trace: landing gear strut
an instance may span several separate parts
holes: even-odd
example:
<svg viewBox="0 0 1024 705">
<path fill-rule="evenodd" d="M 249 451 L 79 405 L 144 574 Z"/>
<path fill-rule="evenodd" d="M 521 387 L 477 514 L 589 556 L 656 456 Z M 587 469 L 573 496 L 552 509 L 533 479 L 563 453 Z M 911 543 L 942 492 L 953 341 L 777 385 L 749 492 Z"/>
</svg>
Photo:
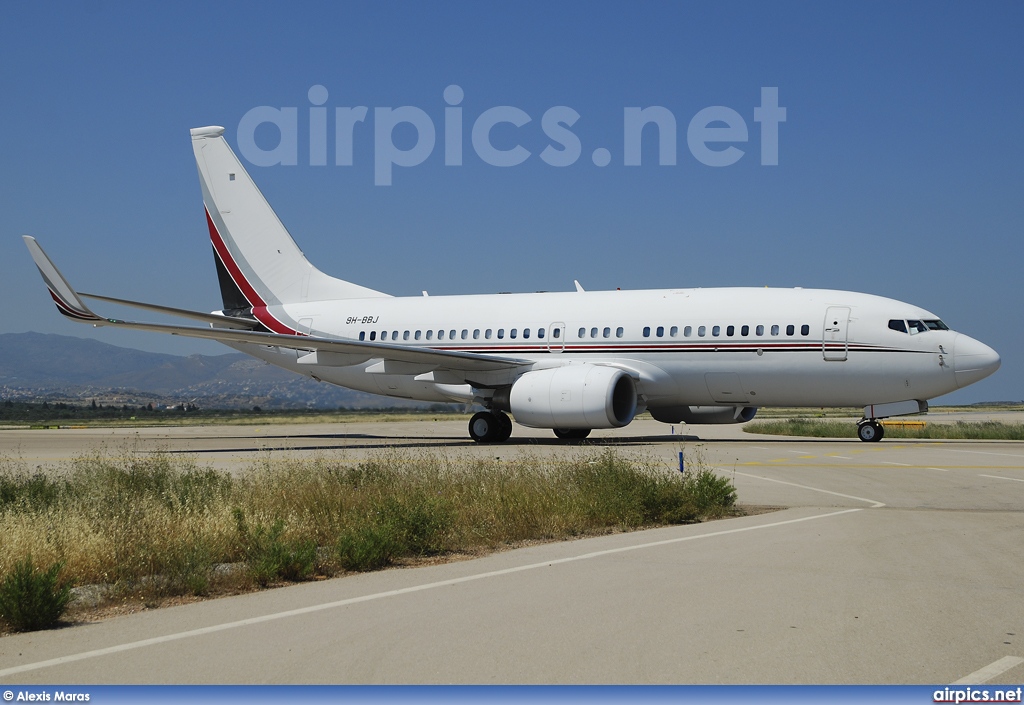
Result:
<svg viewBox="0 0 1024 705">
<path fill-rule="evenodd" d="M 498 443 L 506 441 L 511 435 L 513 428 L 512 420 L 504 412 L 484 411 L 474 414 L 469 423 L 469 434 L 474 441 L 482 443 Z"/>
<path fill-rule="evenodd" d="M 884 436 L 884 427 L 874 418 L 869 420 L 862 420 L 858 425 L 858 436 L 861 441 L 870 442 L 879 442 Z"/>
</svg>

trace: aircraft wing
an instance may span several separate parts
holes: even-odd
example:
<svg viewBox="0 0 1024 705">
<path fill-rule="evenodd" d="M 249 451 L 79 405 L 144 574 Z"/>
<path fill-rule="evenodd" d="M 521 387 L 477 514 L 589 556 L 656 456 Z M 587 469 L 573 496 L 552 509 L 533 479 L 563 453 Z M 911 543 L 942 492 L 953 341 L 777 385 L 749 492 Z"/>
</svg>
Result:
<svg viewBox="0 0 1024 705">
<path fill-rule="evenodd" d="M 515 368 L 532 363 L 523 359 L 360 341 L 331 339 L 314 336 L 275 334 L 251 330 L 253 324 L 249 320 L 191 311 L 96 295 L 79 294 L 67 281 L 33 237 L 22 236 L 59 311 L 74 320 L 100 326 L 110 326 L 233 343 L 243 343 L 270 346 L 310 352 L 314 351 L 341 354 L 364 360 L 378 359 L 435 366 L 439 369 L 458 371 L 489 371 Z M 215 327 L 208 328 L 136 322 L 98 316 L 81 300 L 83 296 L 208 322 Z"/>
<path fill-rule="evenodd" d="M 113 303 L 117 304 L 166 314 L 210 323 L 218 326 L 251 330 L 263 329 L 263 325 L 257 320 L 208 313 L 204 313 L 158 305 L 81 292 L 77 292 L 79 296 Z"/>
</svg>

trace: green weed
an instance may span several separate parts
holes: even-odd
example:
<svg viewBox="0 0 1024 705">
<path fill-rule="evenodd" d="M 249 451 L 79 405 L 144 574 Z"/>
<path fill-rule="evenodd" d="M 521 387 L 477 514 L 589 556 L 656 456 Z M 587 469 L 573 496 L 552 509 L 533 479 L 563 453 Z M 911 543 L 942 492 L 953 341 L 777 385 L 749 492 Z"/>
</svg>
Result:
<svg viewBox="0 0 1024 705">
<path fill-rule="evenodd" d="M 64 564 L 58 561 L 45 570 L 36 570 L 31 556 L 27 556 L 15 564 L 13 568 L 0 583 L 0 616 L 17 631 L 31 631 L 49 628 L 55 625 L 64 613 L 71 599 L 70 586 L 59 579 Z"/>
</svg>

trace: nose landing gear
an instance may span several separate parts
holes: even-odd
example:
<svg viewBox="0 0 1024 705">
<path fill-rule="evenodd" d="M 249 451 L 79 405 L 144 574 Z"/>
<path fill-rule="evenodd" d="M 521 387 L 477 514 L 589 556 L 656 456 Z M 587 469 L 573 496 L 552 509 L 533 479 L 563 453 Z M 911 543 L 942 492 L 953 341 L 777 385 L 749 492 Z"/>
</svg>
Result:
<svg viewBox="0 0 1024 705">
<path fill-rule="evenodd" d="M 874 419 L 864 419 L 858 423 L 858 428 L 857 435 L 861 441 L 870 442 L 879 442 L 884 436 L 884 428 L 881 423 Z"/>
</svg>

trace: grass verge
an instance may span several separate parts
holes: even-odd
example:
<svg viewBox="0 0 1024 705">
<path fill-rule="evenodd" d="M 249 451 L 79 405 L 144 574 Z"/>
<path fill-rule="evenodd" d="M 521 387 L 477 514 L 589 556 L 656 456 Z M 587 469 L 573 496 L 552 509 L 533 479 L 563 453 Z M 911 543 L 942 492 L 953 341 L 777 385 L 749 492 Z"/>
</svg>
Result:
<svg viewBox="0 0 1024 705">
<path fill-rule="evenodd" d="M 902 427 L 894 425 L 885 427 L 885 438 L 912 439 L 989 440 L 1024 440 L 1024 424 L 1008 424 L 990 421 L 980 422 L 957 421 L 953 423 L 928 423 L 921 427 Z M 743 428 L 746 432 L 764 434 L 793 436 L 836 438 L 856 438 L 857 425 L 850 421 L 833 421 L 799 418 L 784 420 L 747 423 Z"/>
<path fill-rule="evenodd" d="M 197 465 L 187 457 L 126 451 L 118 455 L 93 454 L 51 471 L 30 470 L 14 462 L 0 462 L 0 581 L 17 573 L 28 556 L 44 565 L 57 565 L 64 585 L 104 585 L 109 599 L 204 595 L 224 589 L 249 589 L 348 571 L 372 570 L 425 557 L 476 553 L 526 541 L 559 539 L 719 517 L 732 512 L 737 496 L 731 483 L 697 461 L 685 475 L 652 461 L 626 459 L 611 451 L 585 453 L 557 462 L 526 454 L 513 460 L 457 460 L 441 455 L 414 455 L 386 451 L 353 467 L 324 456 L 310 461 L 265 459 L 237 477 Z"/>
</svg>

